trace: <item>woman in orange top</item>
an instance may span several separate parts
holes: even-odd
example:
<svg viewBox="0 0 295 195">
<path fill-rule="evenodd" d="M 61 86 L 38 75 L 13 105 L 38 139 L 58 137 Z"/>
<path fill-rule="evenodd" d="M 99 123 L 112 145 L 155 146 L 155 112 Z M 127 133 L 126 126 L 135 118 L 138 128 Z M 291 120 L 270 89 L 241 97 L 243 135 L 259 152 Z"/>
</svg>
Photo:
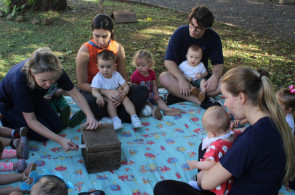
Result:
<svg viewBox="0 0 295 195">
<path fill-rule="evenodd" d="M 90 107 L 96 118 L 100 119 L 100 118 L 109 116 L 108 115 L 106 104 L 102 109 L 96 103 L 96 98 L 92 96 L 91 91 L 91 82 L 93 78 L 99 70 L 97 68 L 97 54 L 103 50 L 110 50 L 114 52 L 116 56 L 116 66 L 117 70 L 123 77 L 127 81 L 129 80 L 127 76 L 126 70 L 125 57 L 125 52 L 123 46 L 114 40 L 114 34 L 113 23 L 110 17 L 103 14 L 99 14 L 94 17 L 91 27 L 92 29 L 92 35 L 93 39 L 83 44 L 80 48 L 78 52 L 76 60 L 76 64 L 77 78 L 79 87 L 82 94 L 86 99 Z M 131 86 L 128 95 L 127 95 L 134 105 L 136 109 L 138 115 L 144 106 L 148 96 L 148 92 L 147 88 L 139 85 L 137 86 Z M 125 122 L 130 122 L 130 117 L 123 106 L 119 104 L 124 100 L 124 96 L 116 90 L 101 90 L 102 95 L 110 99 L 117 108 L 118 116 Z"/>
</svg>

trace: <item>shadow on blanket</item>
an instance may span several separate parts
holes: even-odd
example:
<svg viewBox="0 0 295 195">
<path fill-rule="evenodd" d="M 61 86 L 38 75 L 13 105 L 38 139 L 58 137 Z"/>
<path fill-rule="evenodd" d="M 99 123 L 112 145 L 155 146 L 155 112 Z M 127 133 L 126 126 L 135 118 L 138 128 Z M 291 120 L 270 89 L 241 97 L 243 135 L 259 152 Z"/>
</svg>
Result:
<svg viewBox="0 0 295 195">
<path fill-rule="evenodd" d="M 52 141 L 42 143 L 33 141 L 29 142 L 30 156 L 28 162 L 35 162 L 37 165 L 37 170 L 46 169 L 58 171 L 63 176 L 66 181 L 71 181 L 74 185 L 74 189 L 70 189 L 68 193 L 74 195 L 83 192 L 99 189 L 105 191 L 107 195 L 119 194 L 122 195 L 152 195 L 154 185 L 159 181 L 165 179 L 172 179 L 187 182 L 198 172 L 194 170 L 190 171 L 186 162 L 188 160 L 193 160 L 198 158 L 197 150 L 201 140 L 205 135 L 201 122 L 201 118 L 204 112 L 199 106 L 189 102 L 184 102 L 171 105 L 171 107 L 179 108 L 183 111 L 180 117 L 164 116 L 161 121 L 148 117 L 142 117 L 143 128 L 137 129 L 133 129 L 131 124 L 124 123 L 124 129 L 117 131 L 117 135 L 122 144 L 122 148 L 121 167 L 117 170 L 91 174 L 88 174 L 84 165 L 80 150 L 65 153 L 60 146 Z M 82 127 L 76 126 L 77 127 L 64 129 L 61 134 L 74 141 L 78 144 L 80 143 Z M 70 97 L 66 97 L 73 111 L 80 110 Z M 283 186 L 280 191 L 281 195 L 293 194 L 295 192 L 289 191 Z M 15 187 L 20 185 L 20 182 L 8 185 Z"/>
</svg>

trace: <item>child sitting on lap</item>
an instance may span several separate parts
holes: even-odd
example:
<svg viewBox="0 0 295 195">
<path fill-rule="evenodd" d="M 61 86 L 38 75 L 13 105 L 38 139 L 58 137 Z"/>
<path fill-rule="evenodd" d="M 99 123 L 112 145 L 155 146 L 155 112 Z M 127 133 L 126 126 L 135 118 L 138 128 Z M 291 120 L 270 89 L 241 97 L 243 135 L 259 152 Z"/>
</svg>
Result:
<svg viewBox="0 0 295 195">
<path fill-rule="evenodd" d="M 205 170 L 209 169 L 214 166 L 225 153 L 230 149 L 237 134 L 241 133 L 237 131 L 232 131 L 228 128 L 230 128 L 230 118 L 225 109 L 219 106 L 213 106 L 206 110 L 202 118 L 202 122 L 204 129 L 207 133 L 207 137 L 202 140 L 202 150 L 207 150 L 200 162 L 195 160 L 191 161 L 187 161 L 188 165 L 189 165 L 190 169 L 198 169 Z M 216 187 L 217 188 L 210 191 L 218 195 L 228 194 L 231 188 L 232 182 L 233 181 L 229 180 Z M 189 184 L 196 189 L 201 191 L 200 185 L 200 181 L 202 170 L 197 176 L 197 181 L 190 181 Z"/>
<path fill-rule="evenodd" d="M 159 109 L 163 110 L 165 115 L 177 116 L 181 114 L 181 110 L 179 109 L 173 109 L 168 107 L 161 97 L 159 97 L 158 89 L 156 81 L 156 75 L 152 68 L 154 64 L 151 53 L 147 50 L 140 50 L 135 53 L 133 60 L 133 64 L 136 68 L 136 71 L 132 74 L 131 79 L 131 83 L 145 86 L 148 88 L 149 92 L 149 98 L 148 98 L 146 107 L 143 110 L 149 109 L 151 112 L 151 114 L 142 114 L 145 116 L 149 116 L 152 114 L 153 117 L 160 120 L 162 119 L 162 114 L 161 114 Z M 159 106 L 153 109 L 153 104 L 157 104 Z"/>
<path fill-rule="evenodd" d="M 201 48 L 197 45 L 191 45 L 188 49 L 186 57 L 188 59 L 179 65 L 179 68 L 183 73 L 185 77 L 192 85 L 191 92 L 198 97 L 198 98 L 202 103 L 205 99 L 205 86 L 206 80 L 204 79 L 208 74 L 208 73 L 204 65 L 201 61 L 203 52 Z"/>
<path fill-rule="evenodd" d="M 142 127 L 141 122 L 136 113 L 134 105 L 126 95 L 128 94 L 129 90 L 129 86 L 121 75 L 115 69 L 116 58 L 115 54 L 111 51 L 107 50 L 103 50 L 102 52 L 98 53 L 97 58 L 99 72 L 95 76 L 92 81 L 91 85 L 92 89 L 92 94 L 96 99 L 96 103 L 101 107 L 103 107 L 106 101 L 107 105 L 108 112 L 113 121 L 114 129 L 117 130 L 123 127 L 121 120 L 118 116 L 116 109 L 117 105 L 115 106 L 111 100 L 102 96 L 100 92 L 101 89 L 112 90 L 118 90 L 121 94 L 125 96 L 124 100 L 121 102 L 125 108 L 127 112 L 131 117 L 131 121 L 134 128 L 138 128 Z"/>
</svg>

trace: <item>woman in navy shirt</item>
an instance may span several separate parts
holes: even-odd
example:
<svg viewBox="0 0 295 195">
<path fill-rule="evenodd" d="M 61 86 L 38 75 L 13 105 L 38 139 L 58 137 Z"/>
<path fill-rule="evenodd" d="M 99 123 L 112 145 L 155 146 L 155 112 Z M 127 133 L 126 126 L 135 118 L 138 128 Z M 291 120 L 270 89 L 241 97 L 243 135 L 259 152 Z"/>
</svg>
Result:
<svg viewBox="0 0 295 195">
<path fill-rule="evenodd" d="M 248 195 L 262 194 L 277 195 L 282 185 L 295 176 L 295 159 L 294 155 L 295 153 L 294 138 L 285 120 L 283 112 L 275 99 L 275 95 L 272 84 L 268 77 L 261 75 L 251 68 L 245 67 L 237 67 L 228 71 L 222 79 L 221 88 L 222 93 L 225 98 L 224 106 L 233 114 L 236 119 L 242 119 L 246 118 L 249 121 L 250 125 L 235 141 L 232 147 L 220 160 L 215 166 L 206 171 L 202 171 L 201 182 L 201 188 L 207 190 L 216 188 L 220 184 L 232 177 L 233 177 L 233 183 L 232 188 L 229 194 Z M 181 182 L 168 180 L 157 183 L 154 189 L 154 195 L 177 194 L 209 194 L 208 191 L 197 191 L 186 185 Z"/>
<path fill-rule="evenodd" d="M 41 48 L 35 51 L 34 51 L 30 58 L 12 67 L 1 82 L 0 85 L 0 111 L 2 115 L 2 125 L 14 128 L 25 126 L 30 128 L 28 135 L 29 139 L 44 141 L 48 139 L 52 140 L 60 144 L 65 151 L 77 149 L 77 145 L 70 140 L 57 135 L 62 129 L 62 123 L 56 112 L 52 109 L 44 97 L 51 84 L 55 82 L 70 95 L 87 116 L 87 122 L 86 120 L 87 129 L 96 129 L 100 124 L 94 117 L 87 103 L 84 98 L 74 86 L 68 76 L 61 67 L 61 65 L 58 59 L 49 48 Z"/>
</svg>

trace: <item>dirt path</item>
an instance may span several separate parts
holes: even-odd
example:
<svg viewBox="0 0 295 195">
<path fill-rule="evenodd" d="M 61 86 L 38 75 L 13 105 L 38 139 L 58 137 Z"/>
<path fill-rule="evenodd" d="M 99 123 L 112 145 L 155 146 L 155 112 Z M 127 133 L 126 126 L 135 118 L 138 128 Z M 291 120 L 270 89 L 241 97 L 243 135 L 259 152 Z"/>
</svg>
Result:
<svg viewBox="0 0 295 195">
<path fill-rule="evenodd" d="M 276 39 L 280 39 L 288 42 L 295 43 L 295 5 L 287 4 L 289 5 L 282 5 L 276 4 L 268 0 L 128 0 L 126 1 L 140 2 L 182 11 L 189 12 L 191 8 L 195 5 L 205 5 L 213 12 L 216 21 L 243 29 L 251 31 Z"/>
</svg>

